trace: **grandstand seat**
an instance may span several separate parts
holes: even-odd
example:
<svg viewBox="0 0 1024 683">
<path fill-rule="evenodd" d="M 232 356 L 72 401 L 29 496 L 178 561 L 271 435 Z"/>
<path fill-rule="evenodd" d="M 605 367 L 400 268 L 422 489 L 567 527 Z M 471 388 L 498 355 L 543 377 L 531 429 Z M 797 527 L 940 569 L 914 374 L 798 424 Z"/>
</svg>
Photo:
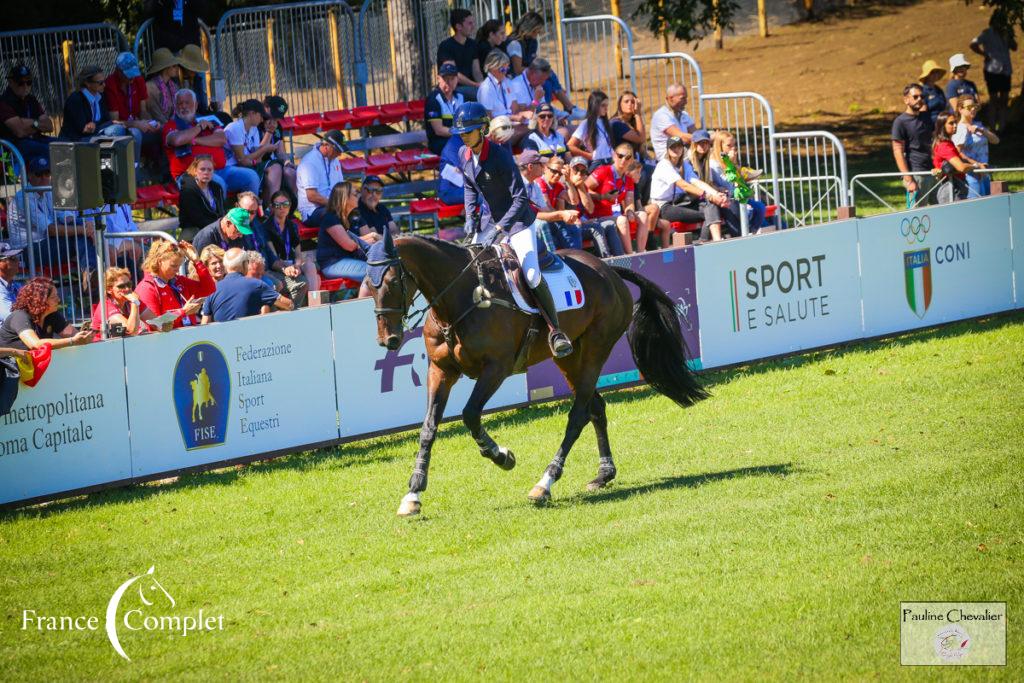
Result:
<svg viewBox="0 0 1024 683">
<path fill-rule="evenodd" d="M 319 228 L 310 226 L 307 226 L 300 221 L 296 220 L 296 223 L 300 240 L 314 239 L 318 236 Z"/>
<path fill-rule="evenodd" d="M 380 119 L 381 123 L 390 123 L 399 122 L 405 120 L 409 115 L 410 110 L 408 101 L 396 103 L 386 104 L 380 106 L 381 117 Z"/>
<path fill-rule="evenodd" d="M 401 150 L 395 154 L 399 164 L 403 170 L 415 170 L 435 168 L 439 166 L 440 161 L 440 157 L 432 153 L 427 148 L 419 148 L 415 149 Z"/>
<path fill-rule="evenodd" d="M 137 187 L 136 193 L 137 197 L 133 205 L 133 209 L 141 210 L 154 208 L 161 205 L 164 201 L 165 197 L 165 189 L 159 185 L 150 185 L 148 186 Z"/>
<path fill-rule="evenodd" d="M 676 221 L 670 223 L 671 227 L 674 232 L 693 232 L 701 230 L 702 223 L 687 223 Z"/>
<path fill-rule="evenodd" d="M 295 135 L 305 135 L 318 131 L 323 123 L 323 119 L 320 113 L 298 115 L 294 119 L 294 126 L 291 132 Z"/>
<path fill-rule="evenodd" d="M 351 126 L 357 128 L 367 127 L 379 122 L 381 114 L 379 108 L 375 106 L 364 106 L 362 107 L 357 107 L 351 110 L 352 121 Z"/>
<path fill-rule="evenodd" d="M 409 208 L 411 214 L 427 214 L 434 213 L 440 209 L 444 204 L 439 200 L 431 198 L 423 199 L 414 200 L 410 203 Z"/>
<path fill-rule="evenodd" d="M 324 112 L 323 117 L 322 128 L 325 130 L 340 130 L 350 128 L 353 122 L 354 118 L 350 110 L 333 110 L 335 111 Z"/>
<path fill-rule="evenodd" d="M 344 289 L 358 290 L 360 286 L 360 282 L 347 278 L 326 279 L 321 275 L 320 291 L 338 291 Z"/>
<path fill-rule="evenodd" d="M 294 117 L 284 117 L 279 120 L 278 124 L 282 131 L 286 133 L 292 133 L 294 130 L 296 124 L 295 123 Z"/>
<path fill-rule="evenodd" d="M 343 170 L 346 175 L 361 175 L 365 173 L 367 168 L 367 161 L 361 157 L 348 157 L 340 159 L 340 162 Z"/>
<path fill-rule="evenodd" d="M 366 169 L 367 173 L 378 174 L 384 174 L 389 172 L 400 163 L 394 154 L 386 153 L 378 153 L 370 156 L 367 163 Z"/>
<path fill-rule="evenodd" d="M 424 98 L 419 100 L 414 100 L 409 102 L 409 116 L 410 120 L 421 119 L 425 116 L 425 102 Z"/>
</svg>

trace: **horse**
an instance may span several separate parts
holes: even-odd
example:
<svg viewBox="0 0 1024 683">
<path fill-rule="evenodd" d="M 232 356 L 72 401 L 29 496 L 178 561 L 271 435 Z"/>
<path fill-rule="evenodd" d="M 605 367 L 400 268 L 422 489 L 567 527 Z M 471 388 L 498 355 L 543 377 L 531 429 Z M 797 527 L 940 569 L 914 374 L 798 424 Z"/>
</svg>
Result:
<svg viewBox="0 0 1024 683">
<path fill-rule="evenodd" d="M 393 237 L 388 230 L 368 251 L 367 286 L 374 299 L 378 344 L 392 351 L 400 347 L 404 325 L 417 292 L 422 293 L 429 307 L 422 331 L 429 363 L 427 383 L 427 408 L 419 438 L 419 448 L 407 491 L 398 508 L 398 516 L 418 515 L 423 507 L 419 496 L 427 487 L 431 450 L 452 387 L 462 375 L 477 380 L 461 416 L 483 456 L 505 471 L 516 465 L 514 452 L 497 444 L 480 423 L 483 407 L 508 376 L 551 357 L 546 326 L 538 316 L 480 297 L 482 286 L 499 289 L 505 279 L 498 259 L 491 248 L 473 250 L 437 238 L 412 235 Z M 574 353 L 555 361 L 574 394 L 563 439 L 545 473 L 527 495 L 536 505 L 550 501 L 552 485 L 561 477 L 569 451 L 588 422 L 594 425 L 599 453 L 598 475 L 587 484 L 590 492 L 608 485 L 617 475 L 609 442 L 605 401 L 596 387 L 601 371 L 615 344 L 626 331 L 634 362 L 650 386 L 684 408 L 709 396 L 686 364 L 685 346 L 675 305 L 655 283 L 627 268 L 611 265 L 583 250 L 560 250 L 557 255 L 574 271 L 585 293 L 584 307 L 559 313 L 560 326 L 573 342 Z M 634 304 L 627 281 L 640 288 L 639 300 Z M 539 324 L 539 334 L 528 331 Z"/>
</svg>

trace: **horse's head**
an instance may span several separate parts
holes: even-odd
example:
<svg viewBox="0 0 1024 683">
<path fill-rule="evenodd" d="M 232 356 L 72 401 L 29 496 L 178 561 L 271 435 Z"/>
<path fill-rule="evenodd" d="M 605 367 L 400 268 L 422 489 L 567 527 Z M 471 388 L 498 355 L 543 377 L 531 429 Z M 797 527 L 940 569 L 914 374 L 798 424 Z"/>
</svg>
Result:
<svg viewBox="0 0 1024 683">
<path fill-rule="evenodd" d="M 400 347 L 404 330 L 404 320 L 416 290 L 414 282 L 401 260 L 389 229 L 385 228 L 383 239 L 372 245 L 367 253 L 368 266 L 367 279 L 368 287 L 374 299 L 377 322 L 377 343 L 393 351 Z"/>
</svg>

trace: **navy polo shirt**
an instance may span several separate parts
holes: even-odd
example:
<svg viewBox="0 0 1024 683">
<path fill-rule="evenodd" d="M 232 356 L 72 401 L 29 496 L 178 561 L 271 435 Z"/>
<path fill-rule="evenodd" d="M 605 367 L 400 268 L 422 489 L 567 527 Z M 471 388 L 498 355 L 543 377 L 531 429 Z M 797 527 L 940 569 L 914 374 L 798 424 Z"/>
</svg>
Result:
<svg viewBox="0 0 1024 683">
<path fill-rule="evenodd" d="M 217 284 L 216 291 L 203 302 L 202 314 L 210 316 L 217 322 L 224 322 L 259 314 L 262 305 L 273 305 L 279 296 L 274 289 L 262 281 L 247 277 L 237 272 L 230 272 Z"/>
<path fill-rule="evenodd" d="M 379 234 L 383 235 L 385 227 L 393 220 L 392 215 L 388 208 L 382 203 L 378 203 L 376 210 L 372 210 L 360 199 L 358 205 L 358 212 L 361 222 Z"/>
</svg>

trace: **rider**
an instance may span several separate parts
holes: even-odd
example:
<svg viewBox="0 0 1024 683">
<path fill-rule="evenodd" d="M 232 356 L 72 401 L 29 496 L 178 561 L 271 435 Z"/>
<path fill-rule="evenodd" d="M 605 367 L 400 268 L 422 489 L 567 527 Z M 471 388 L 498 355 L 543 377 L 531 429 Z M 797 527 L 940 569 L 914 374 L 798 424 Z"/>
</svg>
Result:
<svg viewBox="0 0 1024 683">
<path fill-rule="evenodd" d="M 451 132 L 460 136 L 464 145 L 459 154 L 461 170 L 465 180 L 464 191 L 467 230 L 479 232 L 481 204 L 486 204 L 496 221 L 495 227 L 509 234 L 507 239 L 519 259 L 526 282 L 533 292 L 539 308 L 550 329 L 549 342 L 553 355 L 558 359 L 573 353 L 572 343 L 559 327 L 555 305 L 547 284 L 542 276 L 538 256 L 536 215 L 529 202 L 524 182 L 510 151 L 501 145 L 491 144 L 486 137 L 490 120 L 487 109 L 479 102 L 468 102 L 459 106 Z"/>
</svg>

